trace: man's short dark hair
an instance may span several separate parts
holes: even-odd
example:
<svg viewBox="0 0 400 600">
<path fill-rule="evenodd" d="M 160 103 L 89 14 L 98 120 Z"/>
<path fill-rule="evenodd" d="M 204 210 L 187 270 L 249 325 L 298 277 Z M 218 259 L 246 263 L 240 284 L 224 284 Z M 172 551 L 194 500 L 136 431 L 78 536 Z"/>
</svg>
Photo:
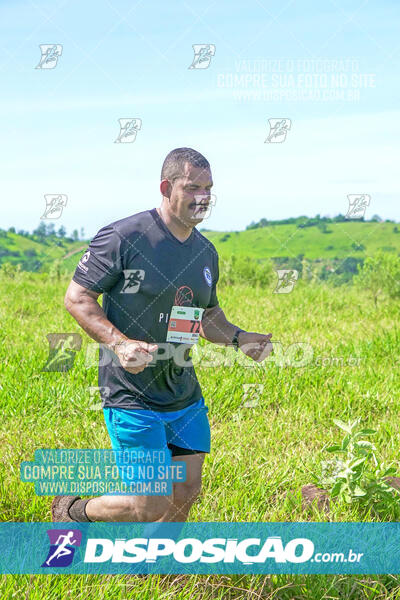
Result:
<svg viewBox="0 0 400 600">
<path fill-rule="evenodd" d="M 187 162 L 196 167 L 203 168 L 210 168 L 210 165 L 207 159 L 199 152 L 193 149 L 184 147 L 185 148 L 177 148 L 171 151 L 167 156 L 164 161 L 161 172 L 161 180 L 167 179 L 173 182 L 176 179 L 182 176 L 185 163 Z"/>
</svg>

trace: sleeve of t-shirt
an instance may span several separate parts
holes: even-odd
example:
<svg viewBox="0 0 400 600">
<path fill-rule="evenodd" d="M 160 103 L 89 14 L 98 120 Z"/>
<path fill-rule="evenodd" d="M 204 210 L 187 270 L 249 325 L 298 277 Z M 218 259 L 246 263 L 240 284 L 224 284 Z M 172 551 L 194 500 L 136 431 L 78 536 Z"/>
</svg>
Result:
<svg viewBox="0 0 400 600">
<path fill-rule="evenodd" d="M 99 230 L 78 263 L 72 279 L 77 283 L 88 289 L 101 293 L 109 291 L 117 282 L 121 276 L 123 271 L 122 249 L 121 248 L 122 241 L 119 235 L 112 225 L 108 225 Z"/>
<path fill-rule="evenodd" d="M 209 303 L 207 308 L 211 308 L 215 306 L 220 302 L 218 302 L 217 291 L 216 287 L 219 279 L 219 265 L 218 254 L 214 248 L 214 267 L 212 275 L 212 280 L 211 295 Z"/>
</svg>

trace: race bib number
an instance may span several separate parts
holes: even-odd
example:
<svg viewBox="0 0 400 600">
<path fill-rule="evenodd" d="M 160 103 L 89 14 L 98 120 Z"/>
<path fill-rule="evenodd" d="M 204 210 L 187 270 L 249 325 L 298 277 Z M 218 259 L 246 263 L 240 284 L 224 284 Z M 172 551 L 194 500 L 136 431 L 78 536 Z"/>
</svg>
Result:
<svg viewBox="0 0 400 600">
<path fill-rule="evenodd" d="M 190 344 L 194 344 L 198 342 L 201 322 L 204 309 L 195 307 L 173 306 L 170 314 L 166 342 L 176 342 Z"/>
</svg>

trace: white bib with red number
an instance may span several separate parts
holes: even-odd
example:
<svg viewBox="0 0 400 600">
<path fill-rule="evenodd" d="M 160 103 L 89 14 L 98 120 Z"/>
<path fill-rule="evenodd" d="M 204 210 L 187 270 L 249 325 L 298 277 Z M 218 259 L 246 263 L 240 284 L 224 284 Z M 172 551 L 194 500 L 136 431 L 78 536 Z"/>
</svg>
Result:
<svg viewBox="0 0 400 600">
<path fill-rule="evenodd" d="M 170 314 L 166 342 L 173 342 L 193 344 L 198 343 L 201 321 L 204 310 L 203 308 L 179 306 L 173 306 Z"/>
</svg>

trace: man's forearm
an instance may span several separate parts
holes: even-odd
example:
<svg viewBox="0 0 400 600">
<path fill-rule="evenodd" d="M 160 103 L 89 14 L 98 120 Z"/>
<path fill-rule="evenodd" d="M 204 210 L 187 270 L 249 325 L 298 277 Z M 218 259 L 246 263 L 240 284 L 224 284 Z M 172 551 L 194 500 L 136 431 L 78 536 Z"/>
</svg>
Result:
<svg viewBox="0 0 400 600">
<path fill-rule="evenodd" d="M 66 298 L 65 305 L 68 311 L 91 338 L 98 342 L 114 348 L 117 343 L 129 339 L 125 335 L 114 326 L 107 318 L 102 308 L 95 298 L 86 297 L 73 300 Z"/>
<path fill-rule="evenodd" d="M 207 340 L 214 343 L 227 344 L 231 344 L 235 331 L 240 328 L 227 320 L 223 311 L 219 306 L 212 309 L 208 309 L 205 313 L 201 325 L 200 336 Z"/>
</svg>

